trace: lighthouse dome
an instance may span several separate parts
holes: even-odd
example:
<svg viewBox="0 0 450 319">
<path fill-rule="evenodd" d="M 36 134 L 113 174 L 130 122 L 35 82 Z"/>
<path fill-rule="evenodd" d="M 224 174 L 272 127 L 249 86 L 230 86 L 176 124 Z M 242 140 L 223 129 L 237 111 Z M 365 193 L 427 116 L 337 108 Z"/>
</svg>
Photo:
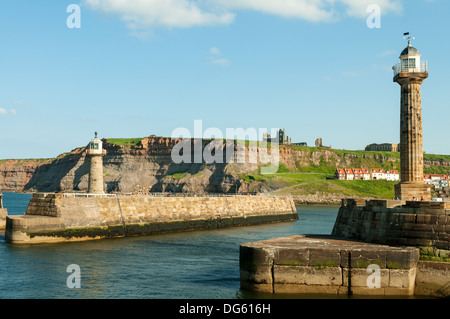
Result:
<svg viewBox="0 0 450 319">
<path fill-rule="evenodd" d="M 407 47 L 402 51 L 401 56 L 410 55 L 420 55 L 419 50 L 414 47 L 410 45 L 412 44 L 409 44 L 408 47 Z"/>
<path fill-rule="evenodd" d="M 102 155 L 103 153 L 102 145 L 103 141 L 98 138 L 97 132 L 95 132 L 95 138 L 91 140 L 87 148 L 87 154 L 90 155 Z"/>
</svg>

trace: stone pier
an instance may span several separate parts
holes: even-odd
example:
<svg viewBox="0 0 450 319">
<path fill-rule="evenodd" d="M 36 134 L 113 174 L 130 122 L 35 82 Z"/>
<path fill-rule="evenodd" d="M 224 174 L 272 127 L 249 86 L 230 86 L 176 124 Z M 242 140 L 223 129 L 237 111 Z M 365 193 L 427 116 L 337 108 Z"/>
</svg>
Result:
<svg viewBox="0 0 450 319">
<path fill-rule="evenodd" d="M 5 236 L 8 242 L 20 244 L 90 240 L 95 239 L 147 235 L 168 232 L 252 225 L 297 220 L 298 216 L 293 200 L 289 197 L 251 196 L 184 197 L 122 196 L 76 194 L 34 193 L 24 216 L 7 216 Z"/>
</svg>

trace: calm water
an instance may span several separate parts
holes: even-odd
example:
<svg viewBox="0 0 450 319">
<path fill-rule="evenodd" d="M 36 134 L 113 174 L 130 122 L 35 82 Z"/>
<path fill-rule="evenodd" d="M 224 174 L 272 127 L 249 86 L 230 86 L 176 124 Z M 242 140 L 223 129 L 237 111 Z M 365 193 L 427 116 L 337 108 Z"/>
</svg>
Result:
<svg viewBox="0 0 450 319">
<path fill-rule="evenodd" d="M 239 276 L 239 244 L 279 237 L 303 234 L 330 234 L 339 209 L 335 207 L 298 207 L 299 220 L 294 222 L 248 227 L 178 233 L 75 243 L 32 245 L 26 246 L 5 243 L 4 233 L 0 233 L 0 298 L 51 298 L 135 298 L 158 299 L 225 299 L 262 297 L 240 291 Z M 5 193 L 4 204 L 10 214 L 23 214 L 32 195 Z M 81 270 L 81 289 L 69 289 L 66 283 L 68 276 L 67 267 L 72 264 L 77 264 Z"/>
</svg>

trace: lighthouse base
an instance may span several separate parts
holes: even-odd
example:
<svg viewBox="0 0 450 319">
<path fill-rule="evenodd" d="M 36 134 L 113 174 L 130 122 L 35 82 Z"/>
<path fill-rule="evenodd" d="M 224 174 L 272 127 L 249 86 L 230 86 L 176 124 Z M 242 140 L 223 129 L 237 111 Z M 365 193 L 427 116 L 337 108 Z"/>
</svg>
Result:
<svg viewBox="0 0 450 319">
<path fill-rule="evenodd" d="M 424 183 L 418 182 L 402 182 L 402 183 L 395 185 L 395 198 L 402 200 L 410 201 L 417 200 L 431 201 L 431 186 Z"/>
</svg>

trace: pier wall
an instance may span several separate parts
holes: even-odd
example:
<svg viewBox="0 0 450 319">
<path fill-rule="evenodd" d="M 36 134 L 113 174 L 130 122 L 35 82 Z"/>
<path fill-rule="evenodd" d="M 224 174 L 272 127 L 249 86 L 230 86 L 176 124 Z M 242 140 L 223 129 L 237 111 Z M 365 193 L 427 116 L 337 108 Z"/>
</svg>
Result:
<svg viewBox="0 0 450 319">
<path fill-rule="evenodd" d="M 292 197 L 242 196 L 216 197 L 161 197 L 139 196 L 97 197 L 81 197 L 51 193 L 34 194 L 24 215 L 7 217 L 5 237 L 7 241 L 17 243 L 70 241 L 144 235 L 163 232 L 226 227 L 295 220 L 299 218 Z"/>
<path fill-rule="evenodd" d="M 360 201 L 343 199 L 332 233 L 335 236 L 352 240 L 360 240 L 366 242 L 397 246 L 407 246 L 420 248 L 420 254 L 421 260 L 438 261 L 450 261 L 450 202 L 420 202 L 412 201 L 404 202 L 392 200 L 382 200 Z"/>
</svg>

